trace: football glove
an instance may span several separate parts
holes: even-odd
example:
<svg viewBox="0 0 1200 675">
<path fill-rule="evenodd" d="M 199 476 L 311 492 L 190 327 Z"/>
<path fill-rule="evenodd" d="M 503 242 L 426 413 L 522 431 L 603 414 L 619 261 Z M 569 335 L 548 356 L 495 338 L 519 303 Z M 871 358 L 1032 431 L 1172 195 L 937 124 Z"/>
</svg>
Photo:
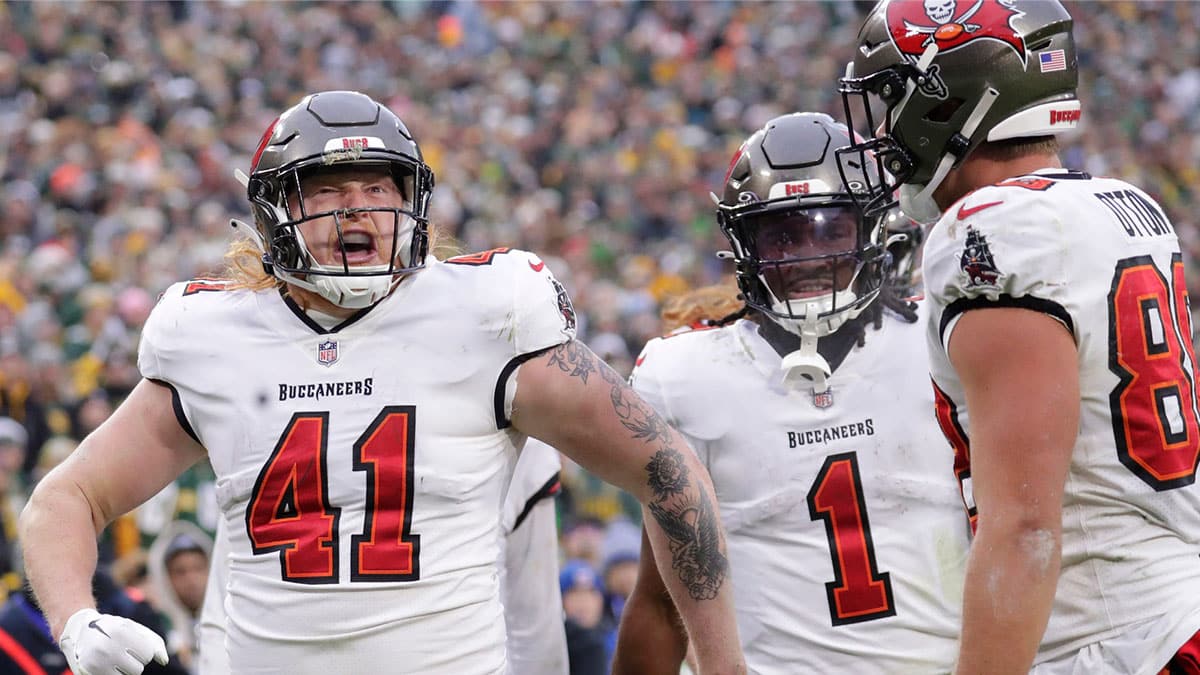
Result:
<svg viewBox="0 0 1200 675">
<path fill-rule="evenodd" d="M 71 671 L 77 675 L 140 675 L 148 662 L 152 659 L 163 665 L 167 664 L 168 656 L 164 640 L 151 629 L 124 617 L 100 613 L 96 610 L 88 608 L 78 611 L 69 618 L 59 639 L 59 644 L 68 661 Z"/>
</svg>

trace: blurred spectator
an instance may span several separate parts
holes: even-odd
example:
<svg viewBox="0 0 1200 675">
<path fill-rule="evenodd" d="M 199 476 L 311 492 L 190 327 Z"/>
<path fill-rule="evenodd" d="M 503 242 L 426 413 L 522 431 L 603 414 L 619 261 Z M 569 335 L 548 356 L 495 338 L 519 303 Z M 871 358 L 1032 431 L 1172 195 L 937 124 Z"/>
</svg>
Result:
<svg viewBox="0 0 1200 675">
<path fill-rule="evenodd" d="M 27 495 L 20 472 L 27 442 L 27 435 L 23 426 L 10 418 L 0 416 L 0 598 L 20 589 L 20 554 L 16 534 L 16 519 L 25 502 Z"/>
<path fill-rule="evenodd" d="M 564 523 L 561 541 L 564 558 L 585 562 L 593 568 L 598 568 L 602 561 L 602 545 L 605 534 L 606 523 L 602 519 L 590 516 L 571 517 Z"/>
<path fill-rule="evenodd" d="M 219 516 L 215 494 L 215 475 L 209 462 L 204 460 L 187 469 L 179 478 L 137 509 L 135 516 L 139 542 L 142 547 L 150 547 L 154 541 L 161 538 L 168 527 L 175 521 L 183 521 L 196 525 L 210 540 L 215 534 Z"/>
<path fill-rule="evenodd" d="M 168 651 L 177 656 L 184 667 L 193 673 L 198 660 L 197 629 L 208 577 L 212 538 L 191 522 L 175 521 L 166 527 L 150 549 L 147 564 L 152 592 L 151 599 L 156 608 L 166 617 L 168 623 L 167 638 Z"/>
<path fill-rule="evenodd" d="M 41 393 L 35 389 L 28 358 L 17 352 L 0 355 L 0 414 L 21 424 L 24 432 L 20 450 L 20 470 L 23 477 L 28 477 L 37 462 L 37 456 L 33 449 L 39 448 L 50 436 L 45 407 L 40 398 Z"/>
<path fill-rule="evenodd" d="M 605 601 L 603 585 L 594 567 L 584 560 L 569 560 L 563 567 L 559 579 L 562 596 L 569 662 L 571 675 L 603 675 L 609 672 L 609 663 L 612 655 L 611 646 L 616 626 L 605 616 Z"/>
<path fill-rule="evenodd" d="M 630 550 L 620 550 L 612 553 L 605 558 L 603 570 L 603 581 L 606 592 L 606 608 L 610 617 L 615 623 L 619 623 L 622 611 L 628 598 L 632 592 L 637 577 L 639 549 L 635 548 Z"/>
</svg>

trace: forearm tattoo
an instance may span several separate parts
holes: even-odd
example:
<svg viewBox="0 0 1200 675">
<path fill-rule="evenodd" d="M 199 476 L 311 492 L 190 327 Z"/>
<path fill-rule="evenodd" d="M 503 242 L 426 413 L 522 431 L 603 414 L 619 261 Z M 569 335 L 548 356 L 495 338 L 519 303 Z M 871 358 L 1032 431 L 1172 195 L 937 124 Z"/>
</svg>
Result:
<svg viewBox="0 0 1200 675">
<path fill-rule="evenodd" d="M 675 445 L 671 429 L 662 417 L 636 394 L 620 376 L 582 344 L 572 341 L 553 349 L 548 364 L 587 383 L 589 374 L 597 372 L 611 388 L 610 397 L 615 411 L 623 426 L 636 438 L 657 448 L 645 468 L 652 497 L 645 506 L 668 537 L 672 566 L 693 600 L 715 599 L 727 575 L 728 561 L 723 551 L 718 518 L 708 492 L 702 488 L 702 483 L 691 479 L 684 455 Z"/>
</svg>

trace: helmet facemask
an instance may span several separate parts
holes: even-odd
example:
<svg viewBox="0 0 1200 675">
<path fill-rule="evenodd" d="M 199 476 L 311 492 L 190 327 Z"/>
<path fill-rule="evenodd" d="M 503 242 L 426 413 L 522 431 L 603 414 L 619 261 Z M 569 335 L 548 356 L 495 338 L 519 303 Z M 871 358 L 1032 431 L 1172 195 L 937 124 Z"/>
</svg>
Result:
<svg viewBox="0 0 1200 675">
<path fill-rule="evenodd" d="M 852 200 L 844 194 L 829 193 L 788 197 L 731 208 L 722 207 L 718 217 L 721 227 L 733 246 L 739 284 L 748 304 L 796 335 L 818 338 L 832 334 L 848 321 L 857 317 L 878 295 L 885 258 L 879 225 L 866 227 Z"/>
<path fill-rule="evenodd" d="M 397 168 L 391 172 L 403 198 L 402 205 L 392 207 L 379 205 L 314 211 L 310 213 L 304 199 L 298 198 L 307 182 L 312 180 L 322 169 L 285 171 L 278 179 L 282 187 L 280 200 L 269 206 L 256 202 L 255 210 L 270 208 L 275 217 L 271 235 L 267 240 L 270 262 L 275 275 L 287 282 L 316 293 L 338 306 L 351 309 L 367 307 L 382 299 L 402 276 L 422 267 L 428 246 L 427 221 L 417 214 L 408 196 L 416 191 L 412 173 L 405 175 Z M 334 240 L 328 246 L 335 262 L 321 263 L 313 252 L 326 243 L 306 241 L 303 229 L 304 224 L 326 218 L 332 219 Z M 354 263 L 354 257 L 363 258 L 368 251 L 389 262 L 373 264 Z M 334 167 L 332 171 L 385 165 L 359 164 Z"/>
<path fill-rule="evenodd" d="M 834 153 L 849 142 L 846 128 L 822 113 L 796 113 L 772 119 L 742 145 L 730 164 L 717 214 L 719 226 L 732 245 L 738 282 L 747 303 L 794 335 L 816 339 L 831 334 L 861 313 L 878 295 L 886 257 L 880 218 L 861 216 L 852 192 L 865 190 L 865 177 L 876 170 L 873 166 L 844 170 Z"/>
<path fill-rule="evenodd" d="M 264 253 L 264 268 L 280 280 L 318 294 L 336 306 L 353 310 L 368 307 L 383 299 L 403 276 L 423 267 L 428 249 L 427 209 L 434 179 L 409 131 L 393 113 L 363 94 L 344 90 L 310 95 L 275 121 L 263 136 L 246 186 Z M 342 182 L 360 182 L 367 195 L 349 208 L 341 196 Z M 311 238 L 318 232 L 329 237 L 322 242 Z M 329 225 L 307 226 L 324 219 Z"/>
</svg>

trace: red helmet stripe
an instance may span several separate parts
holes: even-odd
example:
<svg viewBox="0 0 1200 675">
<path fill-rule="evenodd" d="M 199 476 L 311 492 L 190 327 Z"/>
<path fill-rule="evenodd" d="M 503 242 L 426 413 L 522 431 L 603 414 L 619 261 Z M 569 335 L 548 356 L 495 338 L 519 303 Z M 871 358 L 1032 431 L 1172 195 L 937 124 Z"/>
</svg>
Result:
<svg viewBox="0 0 1200 675">
<path fill-rule="evenodd" d="M 262 154 L 272 135 L 275 128 L 278 123 L 280 118 L 276 117 L 270 124 L 261 138 L 252 159 L 251 168 L 251 172 L 256 170 Z"/>
</svg>

